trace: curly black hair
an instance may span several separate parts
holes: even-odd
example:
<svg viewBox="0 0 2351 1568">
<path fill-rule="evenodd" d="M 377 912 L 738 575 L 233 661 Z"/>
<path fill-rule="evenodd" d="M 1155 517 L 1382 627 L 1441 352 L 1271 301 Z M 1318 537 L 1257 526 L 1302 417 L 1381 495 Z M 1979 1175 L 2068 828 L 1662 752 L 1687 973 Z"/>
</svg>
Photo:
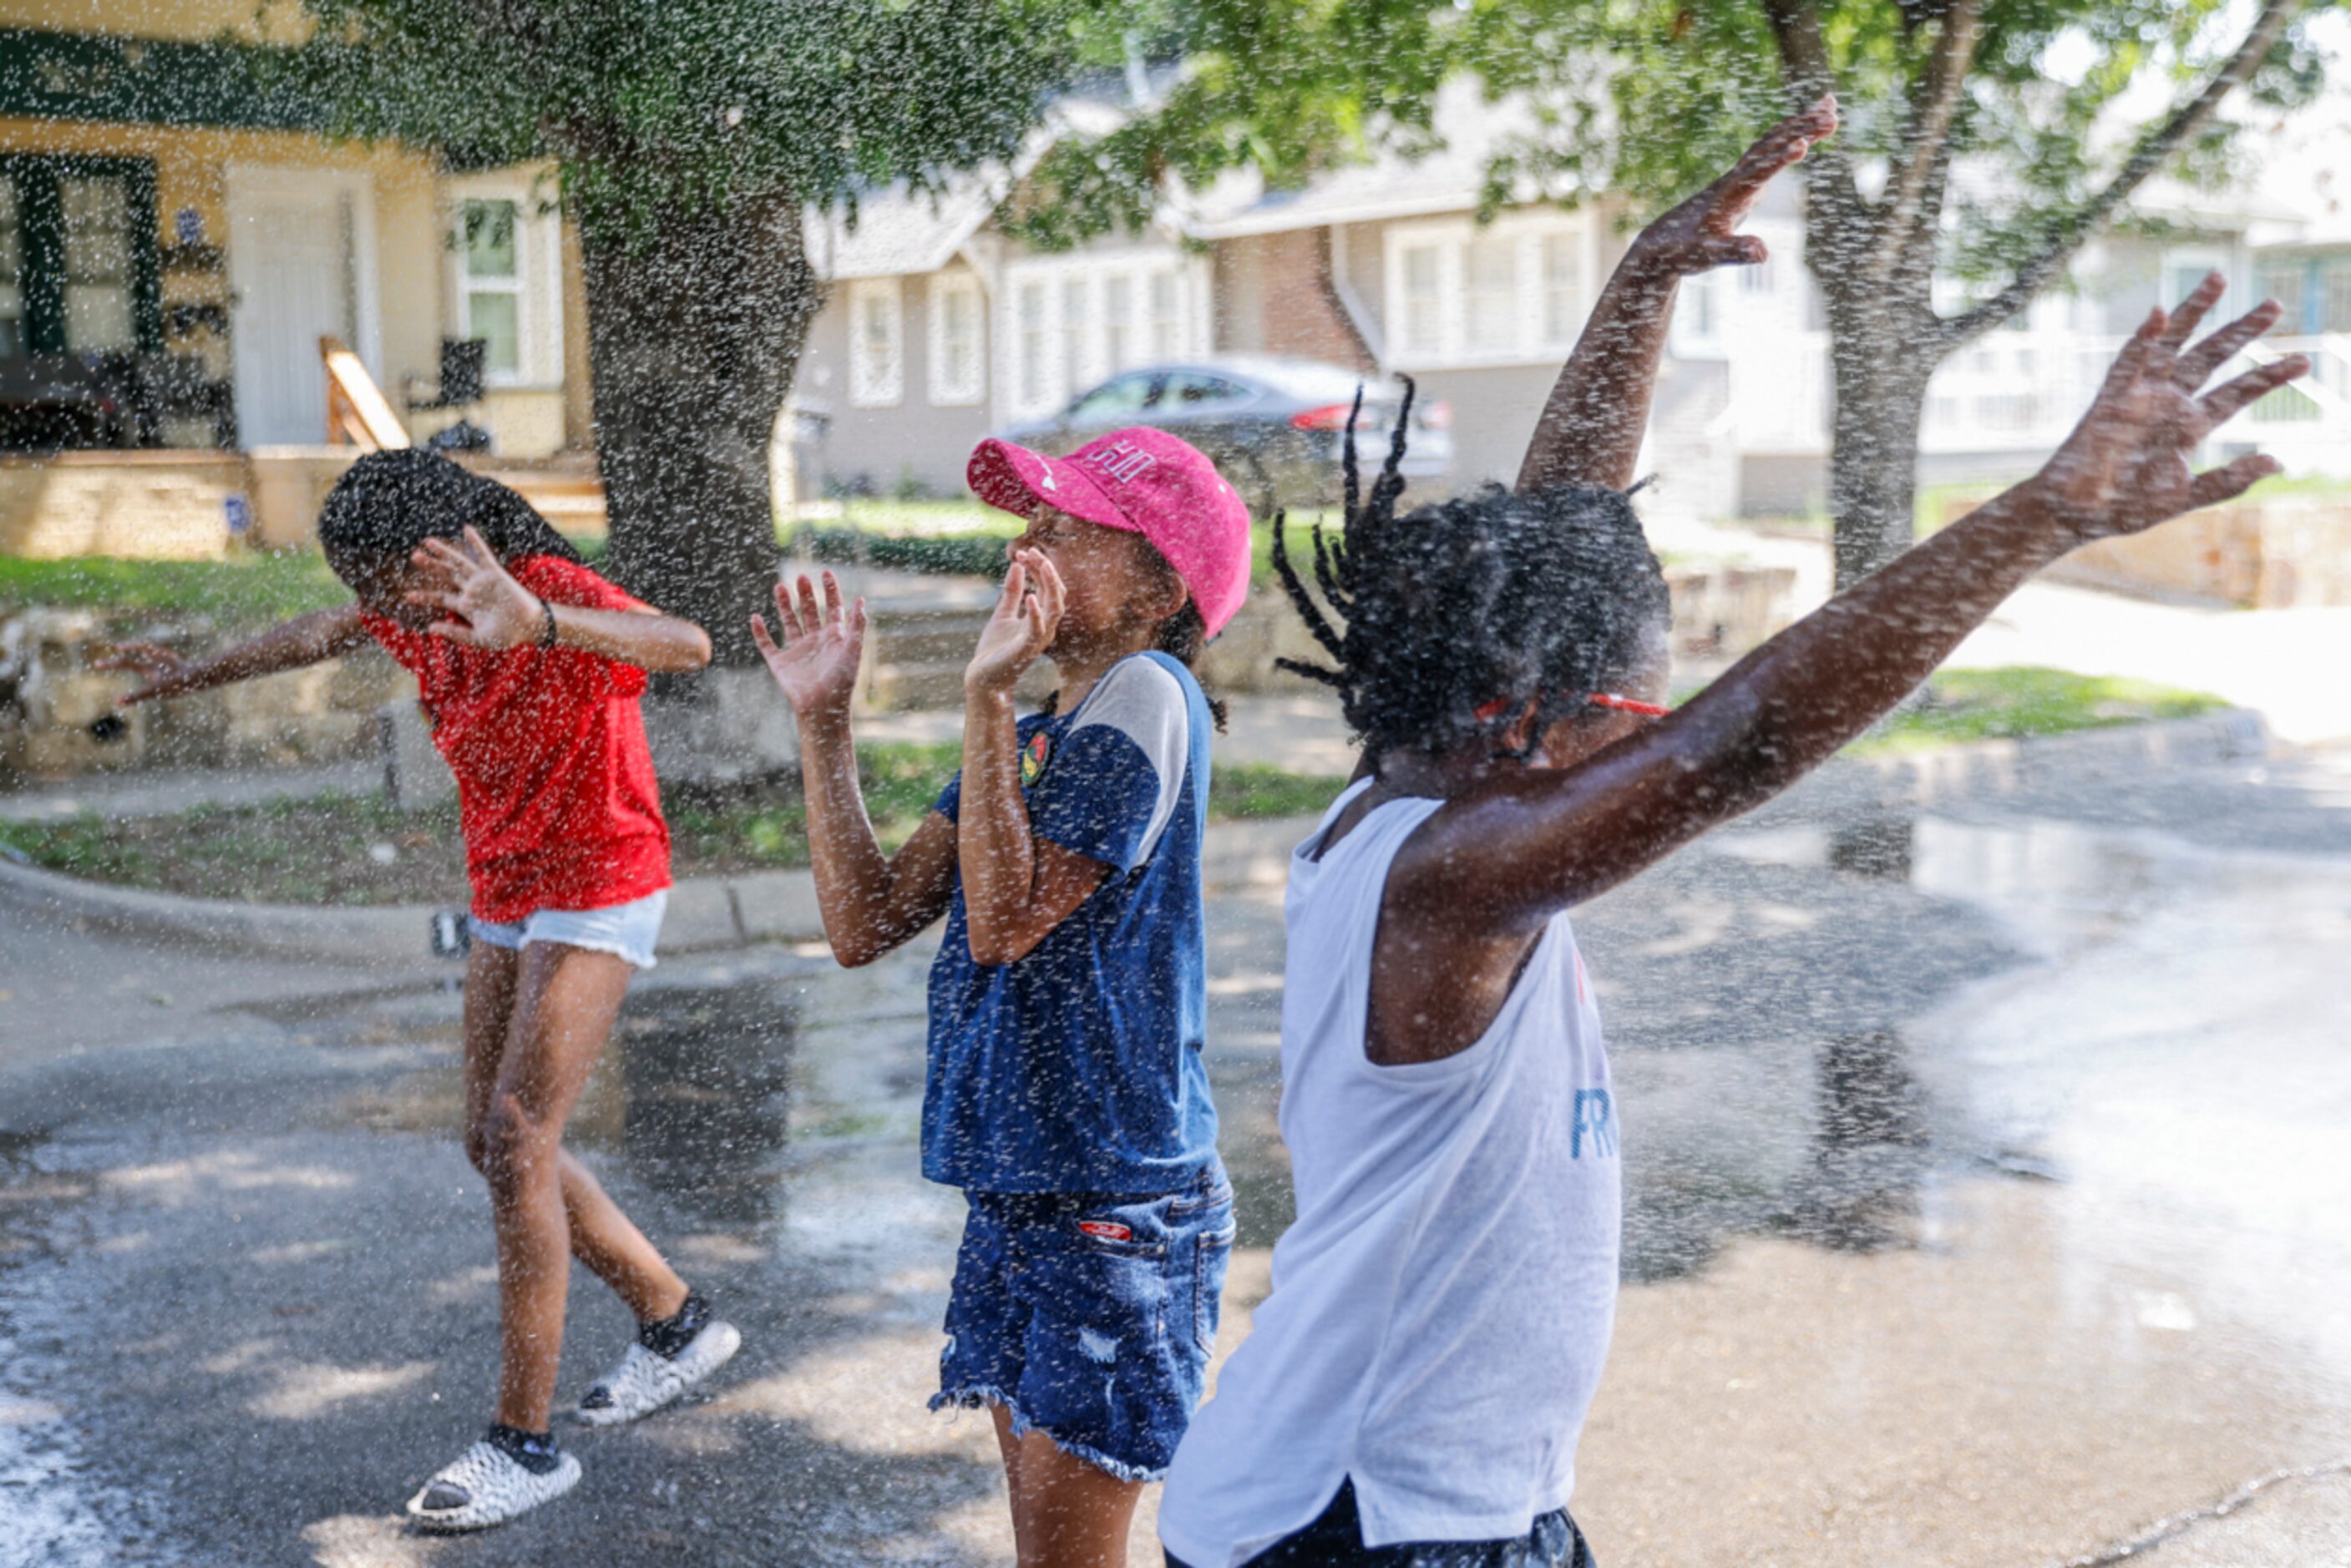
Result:
<svg viewBox="0 0 2351 1568">
<path fill-rule="evenodd" d="M 338 481 L 323 504 L 318 537 L 331 567 L 348 581 L 387 562 L 402 562 L 428 537 L 458 538 L 466 525 L 475 526 L 503 563 L 540 555 L 580 562 L 580 552 L 519 494 L 498 482 L 473 473 L 438 453 L 413 448 L 374 452 L 359 458 Z"/>
<path fill-rule="evenodd" d="M 1288 593 L 1335 668 L 1281 659 L 1280 666 L 1337 689 L 1348 721 L 1372 755 L 1405 748 L 1437 755 L 1473 737 L 1505 730 L 1531 700 L 1538 704 L 1537 732 L 1561 717 L 1586 712 L 1586 698 L 1623 683 L 1638 670 L 1651 639 L 1669 622 L 1669 602 L 1662 571 L 1625 493 L 1598 485 L 1569 485 L 1521 495 L 1495 485 L 1395 515 L 1415 385 L 1405 377 L 1405 392 L 1384 466 L 1363 500 L 1353 433 L 1363 397 L 1359 388 L 1342 453 L 1345 496 L 1343 537 L 1328 539 L 1319 522 L 1312 530 L 1314 576 L 1343 628 L 1316 603 L 1289 558 L 1284 515 L 1274 520 L 1273 561 Z"/>
</svg>

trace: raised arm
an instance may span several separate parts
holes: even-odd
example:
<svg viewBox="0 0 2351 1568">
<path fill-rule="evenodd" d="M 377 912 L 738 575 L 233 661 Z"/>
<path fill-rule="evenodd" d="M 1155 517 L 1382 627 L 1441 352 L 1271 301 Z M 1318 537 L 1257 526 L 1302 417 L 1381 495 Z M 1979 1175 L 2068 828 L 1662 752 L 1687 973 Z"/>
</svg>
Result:
<svg viewBox="0 0 2351 1568">
<path fill-rule="evenodd" d="M 690 671 L 706 667 L 712 653 L 707 633 L 692 622 L 648 609 L 606 609 L 559 604 L 540 598 L 516 580 L 476 530 L 468 525 L 459 542 L 428 537 L 412 563 L 431 580 L 432 587 L 408 592 L 407 600 L 442 611 L 445 617 L 427 628 L 432 634 L 471 646 L 502 650 L 543 642 L 591 652 L 656 673 Z"/>
<path fill-rule="evenodd" d="M 945 914 L 952 896 L 956 857 L 956 824 L 933 812 L 893 857 L 883 851 L 863 802 L 857 772 L 851 713 L 866 621 L 862 598 L 844 607 L 837 579 L 830 571 L 823 574 L 823 600 L 805 575 L 793 587 L 778 582 L 774 591 L 780 643 L 759 614 L 751 618 L 753 639 L 797 715 L 808 831 L 820 914 L 837 961 L 848 968 L 871 963 L 904 943 Z"/>
<path fill-rule="evenodd" d="M 1112 867 L 1035 834 L 1021 781 L 1013 701 L 1017 679 L 1051 643 L 1066 599 L 1062 581 L 1050 559 L 1036 550 L 1016 551 L 997 606 L 966 674 L 965 753 L 956 857 L 964 885 L 970 946 L 976 963 L 1005 965 L 1024 957 L 1100 888 Z"/>
<path fill-rule="evenodd" d="M 339 656 L 369 640 L 355 603 L 315 611 L 284 621 L 260 636 L 204 660 L 192 661 L 160 645 L 142 642 L 116 645 L 93 661 L 96 669 L 132 672 L 144 677 L 144 683 L 117 700 L 122 705 L 189 694 L 249 679 L 304 667 Z"/>
<path fill-rule="evenodd" d="M 1653 222 L 1637 235 L 1604 289 L 1537 422 L 1517 483 L 1520 493 L 1570 483 L 1590 483 L 1623 491 L 1633 483 L 1657 371 L 1680 278 L 1724 265 L 1761 264 L 1767 256 L 1761 241 L 1732 232 L 1748 215 L 1768 181 L 1837 129 L 1836 102 L 1825 96 L 1812 108 L 1776 125 L 1715 182 Z"/>
<path fill-rule="evenodd" d="M 1906 554 L 1761 648 L 1677 712 L 1572 769 L 1504 776 L 1443 810 L 1412 842 L 1401 865 L 1417 903 L 1468 911 L 1496 932 L 1526 927 L 1632 876 L 1713 826 L 1778 794 L 1893 707 L 2030 575 L 2079 544 L 2133 533 L 2235 495 L 2279 466 L 2267 456 L 2248 456 L 2198 475 L 2187 460 L 2202 438 L 2248 403 L 2308 370 L 2307 359 L 2292 355 L 2199 394 L 2212 372 L 2279 318 L 2273 301 L 2190 348 L 2186 338 L 2223 288 L 2215 274 L 2172 317 L 2156 309 L 2123 350 L 2082 422 L 2040 473 Z"/>
</svg>

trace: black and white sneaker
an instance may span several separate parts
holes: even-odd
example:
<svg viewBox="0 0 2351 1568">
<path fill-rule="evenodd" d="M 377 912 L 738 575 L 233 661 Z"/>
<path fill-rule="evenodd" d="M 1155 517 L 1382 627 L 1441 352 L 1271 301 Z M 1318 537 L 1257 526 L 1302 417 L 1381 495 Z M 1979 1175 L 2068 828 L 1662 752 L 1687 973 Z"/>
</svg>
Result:
<svg viewBox="0 0 2351 1568">
<path fill-rule="evenodd" d="M 420 1530 L 439 1532 L 471 1532 L 498 1525 L 571 1490 L 583 1473 L 577 1459 L 567 1453 L 557 1454 L 552 1468 L 537 1472 L 486 1438 L 472 1445 L 459 1459 L 434 1474 L 405 1507 Z"/>
<path fill-rule="evenodd" d="M 734 1325 L 711 1316 L 699 1297 L 690 1297 L 686 1307 L 667 1323 L 646 1324 L 616 1366 L 588 1390 L 577 1408 L 577 1419 L 589 1426 L 612 1426 L 637 1419 L 672 1402 L 722 1367 L 740 1349 L 741 1334 Z"/>
</svg>

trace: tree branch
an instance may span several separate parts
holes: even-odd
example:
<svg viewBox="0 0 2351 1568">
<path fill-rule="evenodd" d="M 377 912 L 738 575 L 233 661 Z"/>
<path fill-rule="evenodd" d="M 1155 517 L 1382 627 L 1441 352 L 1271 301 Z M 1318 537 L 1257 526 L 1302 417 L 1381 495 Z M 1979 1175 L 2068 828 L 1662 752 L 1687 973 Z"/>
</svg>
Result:
<svg viewBox="0 0 2351 1568">
<path fill-rule="evenodd" d="M 2141 143 L 2107 187 L 2082 207 L 2053 216 L 2048 224 L 2038 254 L 2018 268 L 2011 283 L 1992 297 L 1957 317 L 1944 319 L 1937 330 L 1937 347 L 1946 352 L 2013 315 L 2053 281 L 2080 246 L 2129 195 L 2182 144 L 2208 123 L 2222 100 L 2257 68 L 2307 0 L 2267 0 L 2240 48 L 2205 87 Z"/>
<path fill-rule="evenodd" d="M 1832 270 L 1849 268 L 1859 258 L 1846 252 L 1875 246 L 1876 212 L 1859 192 L 1851 160 L 1837 139 L 1813 147 L 1801 165 L 1807 198 L 1825 222 L 1815 230 L 1834 253 Z M 1791 112 L 1798 111 L 1835 89 L 1835 78 L 1816 9 L 1800 0 L 1763 0 L 1763 7 L 1780 51 Z M 1829 258 L 1815 257 L 1815 272 Z"/>
<path fill-rule="evenodd" d="M 1944 153 L 1982 30 L 1980 0 L 1956 0 L 1940 18 L 1940 29 L 1910 106 L 1903 140 L 1907 154 L 1885 202 L 1879 222 L 1890 243 L 1879 248 L 1871 282 L 1881 287 L 1897 263 L 1910 252 L 1922 206 L 1932 205 L 1938 213 L 1940 204 L 1921 202 L 1930 182 L 1949 167 Z"/>
</svg>

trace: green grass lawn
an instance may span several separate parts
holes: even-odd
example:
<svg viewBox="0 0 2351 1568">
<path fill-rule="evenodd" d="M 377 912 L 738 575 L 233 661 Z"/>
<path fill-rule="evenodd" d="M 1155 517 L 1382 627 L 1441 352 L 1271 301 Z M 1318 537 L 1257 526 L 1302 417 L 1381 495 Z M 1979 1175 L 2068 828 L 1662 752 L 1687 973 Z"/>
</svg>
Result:
<svg viewBox="0 0 2351 1568">
<path fill-rule="evenodd" d="M 39 606 L 207 617 L 228 622 L 271 620 L 348 601 L 350 593 L 315 553 L 255 553 L 219 562 L 136 561 L 98 557 L 36 561 L 0 555 L 0 611 Z"/>
<path fill-rule="evenodd" d="M 114 884 L 238 901 L 349 906 L 464 902 L 467 888 L 454 805 L 402 815 L 379 796 L 329 795 L 251 807 L 204 807 L 166 817 L 110 820 L 92 814 L 54 825 L 0 824 L 0 842 L 43 868 Z M 716 805 L 678 800 L 668 805 L 676 877 L 804 867 L 808 860 L 803 809 L 796 798 L 764 793 Z M 956 744 L 878 744 L 860 748 L 860 773 L 868 809 L 885 845 L 894 847 L 919 824 L 961 758 Z M 1339 792 L 1343 781 L 1256 766 L 1217 770 L 1211 786 L 1211 815 L 1218 820 L 1291 815 L 1321 809 Z"/>
<path fill-rule="evenodd" d="M 2042 736 L 2145 722 L 2191 717 L 2229 706 L 2216 695 L 2121 678 L 2085 676 L 2043 667 L 2018 666 L 1980 670 L 1951 670 L 1932 677 L 1921 700 L 1846 749 L 1849 754 L 1865 756 L 1911 753 L 1970 741 Z"/>
</svg>

